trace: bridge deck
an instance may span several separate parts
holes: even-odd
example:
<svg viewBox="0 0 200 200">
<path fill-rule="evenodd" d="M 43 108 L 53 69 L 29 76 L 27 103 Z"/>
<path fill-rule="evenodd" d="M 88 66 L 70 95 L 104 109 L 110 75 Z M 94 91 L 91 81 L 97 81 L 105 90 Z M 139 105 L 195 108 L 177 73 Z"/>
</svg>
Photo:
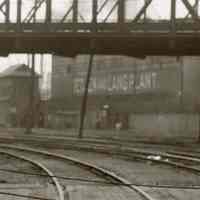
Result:
<svg viewBox="0 0 200 200">
<path fill-rule="evenodd" d="M 173 35 L 166 32 L 161 33 L 159 32 L 146 32 L 124 33 L 103 32 L 99 33 L 72 32 L 24 32 L 0 32 L 0 54 L 5 55 L 8 53 L 51 53 L 60 54 L 68 56 L 74 56 L 79 53 L 80 54 L 86 54 L 90 53 L 90 49 L 91 41 L 93 41 L 93 52 L 96 54 L 121 54 L 133 56 L 160 55 L 200 55 L 200 36 L 199 32 L 195 32 L 177 33 Z"/>
</svg>

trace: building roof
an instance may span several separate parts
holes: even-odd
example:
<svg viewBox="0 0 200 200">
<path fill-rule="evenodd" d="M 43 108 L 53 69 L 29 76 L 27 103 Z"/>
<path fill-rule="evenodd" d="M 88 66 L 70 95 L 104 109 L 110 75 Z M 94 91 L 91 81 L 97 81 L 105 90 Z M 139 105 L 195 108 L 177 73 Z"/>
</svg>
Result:
<svg viewBox="0 0 200 200">
<path fill-rule="evenodd" d="M 15 77 L 22 77 L 20 78 L 29 77 L 31 76 L 31 70 L 27 65 L 23 64 L 16 64 L 18 65 L 13 65 L 7 68 L 7 69 L 0 73 L 0 78 Z M 39 75 L 37 72 L 36 75 L 37 79 L 39 76 Z"/>
</svg>

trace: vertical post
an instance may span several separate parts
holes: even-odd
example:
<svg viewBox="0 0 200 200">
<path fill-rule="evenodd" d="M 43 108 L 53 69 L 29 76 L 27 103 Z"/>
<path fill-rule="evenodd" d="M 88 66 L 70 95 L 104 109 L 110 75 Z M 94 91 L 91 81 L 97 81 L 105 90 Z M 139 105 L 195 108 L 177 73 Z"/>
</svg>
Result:
<svg viewBox="0 0 200 200">
<path fill-rule="evenodd" d="M 36 16 L 37 10 L 35 13 L 34 11 L 33 18 L 33 23 L 36 23 Z M 37 0 L 35 0 L 34 2 L 34 6 L 36 10 L 37 4 Z"/>
<path fill-rule="evenodd" d="M 119 0 L 118 7 L 118 21 L 120 29 L 120 31 L 123 31 L 123 27 L 125 19 L 125 0 Z"/>
<path fill-rule="evenodd" d="M 97 14 L 98 4 L 98 0 L 93 0 L 92 16 L 92 24 L 93 30 L 91 31 L 97 32 Z"/>
<path fill-rule="evenodd" d="M 10 22 L 10 0 L 6 0 L 6 15 L 5 22 L 8 23 Z"/>
<path fill-rule="evenodd" d="M 46 23 L 49 23 L 47 24 L 51 23 L 51 19 L 52 13 L 51 14 L 52 8 L 52 0 L 46 0 Z"/>
<path fill-rule="evenodd" d="M 22 10 L 22 0 L 17 0 L 17 31 L 20 31 L 21 29 L 21 20 L 22 12 L 21 14 Z"/>
<path fill-rule="evenodd" d="M 73 0 L 73 31 L 76 31 L 77 29 L 78 15 L 78 0 Z"/>
<path fill-rule="evenodd" d="M 176 0 L 171 0 L 171 29 L 172 33 L 175 33 L 176 31 Z"/>
<path fill-rule="evenodd" d="M 34 115 L 35 99 L 35 54 L 32 54 L 32 58 L 31 59 L 32 61 L 31 68 L 30 85 L 30 97 L 29 104 L 28 115 L 28 119 L 27 119 L 28 121 L 26 133 L 30 133 L 32 132 L 32 128 L 34 127 L 35 116 Z"/>
<path fill-rule="evenodd" d="M 91 46 L 91 50 L 89 62 L 87 73 L 85 84 L 84 94 L 83 97 L 81 109 L 80 116 L 80 121 L 79 134 L 79 138 L 82 138 L 83 136 L 84 123 L 86 111 L 87 106 L 88 92 L 90 80 L 91 75 L 92 71 L 93 60 L 94 56 L 93 47 Z M 92 45 L 94 44 L 90 44 Z"/>
<path fill-rule="evenodd" d="M 199 13 L 198 11 L 199 7 L 199 0 L 195 0 L 195 7 L 197 15 L 198 17 Z"/>
<path fill-rule="evenodd" d="M 22 4 L 22 0 L 17 0 L 17 20 L 18 26 L 21 22 L 21 18 Z"/>
<path fill-rule="evenodd" d="M 147 8 L 144 12 L 144 22 L 146 22 L 147 16 Z M 147 0 L 144 0 L 144 6 L 147 2 Z"/>
</svg>

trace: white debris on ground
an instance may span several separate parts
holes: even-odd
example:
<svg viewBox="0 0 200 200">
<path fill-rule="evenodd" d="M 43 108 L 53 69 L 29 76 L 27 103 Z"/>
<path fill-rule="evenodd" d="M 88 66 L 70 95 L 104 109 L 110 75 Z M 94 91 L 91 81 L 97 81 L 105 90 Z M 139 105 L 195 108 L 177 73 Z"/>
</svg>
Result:
<svg viewBox="0 0 200 200">
<path fill-rule="evenodd" d="M 158 155 L 154 156 L 156 155 L 151 155 L 146 157 L 149 159 L 157 160 L 161 160 L 162 158 L 162 157 Z"/>
</svg>

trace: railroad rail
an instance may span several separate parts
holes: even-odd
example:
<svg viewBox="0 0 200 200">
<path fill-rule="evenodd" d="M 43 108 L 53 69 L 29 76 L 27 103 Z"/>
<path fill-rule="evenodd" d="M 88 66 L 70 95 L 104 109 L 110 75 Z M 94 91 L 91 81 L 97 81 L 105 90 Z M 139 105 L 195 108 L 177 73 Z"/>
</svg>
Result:
<svg viewBox="0 0 200 200">
<path fill-rule="evenodd" d="M 82 167 L 85 168 L 91 172 L 100 175 L 106 179 L 108 179 L 108 178 L 115 181 L 107 184 L 115 185 L 115 184 L 120 186 L 121 185 L 128 187 L 131 190 L 139 194 L 143 199 L 148 200 L 155 200 L 150 195 L 145 192 L 139 187 L 131 183 L 127 180 L 123 178 L 108 170 L 106 170 L 102 168 L 88 163 L 71 157 L 59 154 L 51 153 L 46 151 L 31 149 L 33 148 L 27 148 L 15 146 L 7 145 L 0 145 L 0 148 L 4 149 L 8 149 L 20 152 L 27 152 L 45 156 L 49 156 L 55 159 L 61 159 L 65 161 L 74 163 L 74 164 Z"/>
<path fill-rule="evenodd" d="M 82 161 L 73 157 L 64 155 L 59 153 L 59 154 L 53 152 L 49 152 L 41 150 L 35 150 L 31 148 L 17 146 L 11 145 L 0 145 L 0 149 L 9 149 L 21 152 L 25 151 L 26 152 L 35 153 L 39 155 L 54 156 L 56 160 L 57 158 L 69 161 L 77 165 L 87 169 L 103 177 L 109 177 L 109 180 L 115 181 L 110 184 L 123 185 L 135 191 L 141 195 L 145 199 L 149 199 L 153 200 L 153 198 L 140 187 L 160 188 L 187 189 L 200 189 L 199 185 L 189 185 L 191 186 L 185 185 L 180 186 L 170 185 L 151 185 L 145 184 L 147 185 L 134 184 L 129 181 L 128 180 L 118 176 L 114 173 L 112 171 L 103 169 L 97 165 Z M 106 150 L 102 151 L 102 147 L 99 152 L 97 147 L 95 148 L 95 152 L 118 156 L 123 159 L 124 158 L 132 161 L 133 159 L 150 161 L 154 163 L 154 162 L 159 164 L 170 165 L 171 167 L 178 168 L 182 169 L 195 174 L 199 176 L 200 174 L 200 169 L 192 166 L 187 166 L 188 162 L 193 165 L 198 165 L 200 162 L 200 157 L 196 157 L 191 155 L 179 155 L 174 152 L 156 152 L 151 151 L 151 152 L 139 149 L 134 149 L 124 152 L 117 151 L 111 152 Z M 89 151 L 87 147 L 86 151 Z"/>
<path fill-rule="evenodd" d="M 31 158 L 24 157 L 24 156 L 13 153 L 8 152 L 6 151 L 0 150 L 0 154 L 4 154 L 10 156 L 8 157 L 13 157 L 21 160 L 24 161 L 28 162 L 33 165 L 45 172 L 46 175 L 47 173 L 47 176 L 51 179 L 55 186 L 55 190 L 56 190 L 58 196 L 57 200 L 64 200 L 64 195 L 61 184 L 60 184 L 58 180 L 53 173 L 49 169 L 39 162 L 34 160 L 29 159 Z M 38 199 L 40 199 L 39 196 Z M 36 200 L 36 197 L 35 198 Z"/>
</svg>

